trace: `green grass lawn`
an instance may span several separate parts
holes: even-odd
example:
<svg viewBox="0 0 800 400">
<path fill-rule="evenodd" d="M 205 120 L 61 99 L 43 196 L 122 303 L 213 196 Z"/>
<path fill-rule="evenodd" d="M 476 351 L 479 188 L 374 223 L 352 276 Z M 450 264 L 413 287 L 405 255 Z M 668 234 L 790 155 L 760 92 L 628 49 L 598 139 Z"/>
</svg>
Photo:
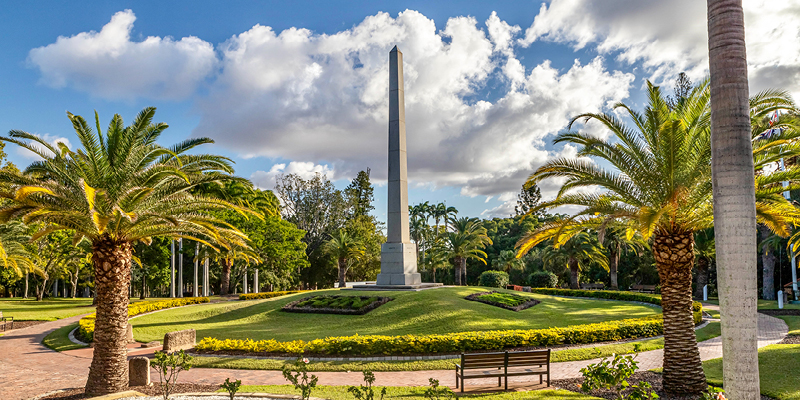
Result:
<svg viewBox="0 0 800 400">
<path fill-rule="evenodd" d="M 372 362 L 368 361 L 324 362 L 315 361 L 308 364 L 309 371 L 411 371 L 452 369 L 456 360 L 423 360 L 421 361 L 384 361 Z M 664 347 L 664 338 L 659 338 L 635 342 L 605 345 L 593 347 L 559 350 L 551 352 L 551 362 L 560 362 L 586 360 L 603 357 L 608 357 L 614 354 L 630 354 L 635 352 L 638 343 L 640 352 L 659 349 Z M 284 365 L 294 363 L 289 361 L 262 359 L 219 357 L 194 357 L 193 366 L 197 368 L 212 368 L 256 370 L 280 370 Z M 720 336 L 720 322 L 711 322 L 705 327 L 697 330 L 696 334 L 698 342 Z"/>
<path fill-rule="evenodd" d="M 771 345 L 759 349 L 759 367 L 761 390 L 763 395 L 782 400 L 800 400 L 800 375 L 796 370 L 797 363 L 800 358 L 800 345 Z M 718 386 L 722 385 L 722 359 L 713 359 L 703 363 L 706 376 L 710 384 Z"/>
<path fill-rule="evenodd" d="M 40 301 L 34 299 L 8 298 L 0 298 L 0 310 L 6 316 L 14 317 L 15 320 L 56 320 L 93 312 L 92 302 L 91 298 L 64 299 L 64 298 L 47 299 Z"/>
<path fill-rule="evenodd" d="M 800 316 L 777 316 L 781 319 L 787 323 L 790 335 L 800 335 Z"/>
<path fill-rule="evenodd" d="M 292 301 L 307 297 L 311 293 L 301 293 L 270 299 L 206 304 L 163 311 L 133 319 L 134 335 L 138 341 L 162 340 L 165 332 L 196 328 L 198 338 L 242 339 L 309 340 L 334 336 L 367 335 L 439 334 L 457 332 L 558 327 L 656 315 L 660 313 L 660 309 L 633 303 L 557 297 L 515 292 L 542 301 L 537 306 L 518 312 L 464 299 L 466 295 L 487 290 L 480 287 L 456 287 L 414 292 L 380 292 L 381 296 L 393 297 L 394 300 L 363 316 L 289 313 L 279 311 L 282 306 Z M 347 290 L 341 291 L 335 289 L 313 293 L 374 296 L 376 292 Z"/>
<path fill-rule="evenodd" d="M 60 328 L 52 332 L 45 337 L 42 344 L 51 349 L 57 351 L 64 351 L 87 347 L 76 344 L 69 340 L 68 334 L 78 326 L 78 322 L 70 324 Z"/>
<path fill-rule="evenodd" d="M 493 400 L 537 400 L 541 399 L 556 400 L 581 400 L 598 399 L 595 397 L 563 390 L 537 390 L 531 391 L 471 395 L 470 398 Z M 353 400 L 353 395 L 347 391 L 347 386 L 319 386 L 312 391 L 310 396 L 334 400 Z M 424 399 L 425 387 L 388 387 L 386 399 L 410 400 L 415 399 Z M 242 386 L 239 393 L 252 392 L 280 394 L 300 394 L 293 386 L 285 385 L 272 385 L 268 386 Z"/>
</svg>

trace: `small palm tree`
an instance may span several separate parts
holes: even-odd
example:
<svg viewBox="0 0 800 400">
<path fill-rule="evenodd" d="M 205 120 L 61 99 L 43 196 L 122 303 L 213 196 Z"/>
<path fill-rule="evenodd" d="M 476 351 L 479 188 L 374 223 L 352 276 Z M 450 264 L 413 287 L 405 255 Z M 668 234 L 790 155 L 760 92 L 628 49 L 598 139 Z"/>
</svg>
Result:
<svg viewBox="0 0 800 400">
<path fill-rule="evenodd" d="M 576 234 L 561 245 L 555 245 L 545 248 L 542 255 L 543 261 L 547 264 L 561 264 L 566 266 L 570 272 L 570 289 L 579 289 L 579 274 L 591 264 L 595 264 L 600 266 L 607 270 L 609 269 L 608 260 L 595 235 L 590 234 L 584 231 Z"/>
<path fill-rule="evenodd" d="M 518 258 L 513 250 L 503 250 L 492 262 L 493 269 L 508 272 L 513 269 L 517 268 L 521 268 L 524 264 L 523 260 Z"/>
<path fill-rule="evenodd" d="M 21 131 L 14 130 L 0 140 L 16 144 L 37 154 L 42 160 L 34 162 L 22 173 L 0 171 L 0 183 L 11 187 L 0 195 L 8 200 L 0 209 L 0 222 L 18 218 L 27 223 L 42 223 L 44 228 L 32 236 L 34 240 L 57 230 L 74 230 L 74 244 L 85 238 L 91 242 L 97 304 L 94 353 L 85 390 L 88 395 L 94 396 L 122 391 L 128 384 L 126 325 L 128 316 L 128 289 L 131 276 L 132 244 L 138 241 L 150 243 L 154 236 L 185 237 L 216 248 L 217 239 L 223 237 L 244 239 L 244 235 L 208 213 L 212 209 L 235 209 L 245 212 L 241 207 L 219 199 L 192 194 L 191 189 L 200 184 L 231 179 L 232 166 L 229 159 L 215 155 L 187 153 L 201 145 L 214 142 L 205 138 L 191 139 L 169 147 L 160 146 L 156 141 L 168 126 L 163 123 L 152 123 L 155 108 L 144 108 L 127 128 L 118 114 L 114 116 L 105 133 L 101 130 L 99 118 L 95 112 L 95 131 L 84 118 L 67 113 L 81 144 L 81 149 L 73 150 L 63 143 L 54 146 L 37 136 Z"/>
<path fill-rule="evenodd" d="M 600 229 L 598 233 L 598 239 L 609 252 L 608 262 L 611 287 L 614 291 L 619 289 L 617 272 L 620 258 L 621 255 L 628 251 L 640 252 L 646 247 L 646 243 L 642 239 L 641 235 L 636 234 L 628 240 L 625 227 L 619 224 L 611 224 L 604 229 Z"/>
<path fill-rule="evenodd" d="M 346 273 L 353 261 L 364 254 L 365 252 L 363 243 L 357 238 L 349 235 L 343 228 L 334 234 L 332 238 L 323 245 L 323 249 L 325 253 L 335 258 L 337 262 L 339 281 L 339 288 L 344 288 L 346 285 Z"/>
<path fill-rule="evenodd" d="M 488 237 L 486 229 L 477 218 L 471 218 L 463 217 L 459 219 L 450 219 L 449 224 L 451 230 L 442 234 L 442 248 L 448 259 L 453 259 L 455 272 L 455 285 L 467 284 L 466 279 L 466 263 L 467 259 L 476 259 L 486 264 L 486 253 L 482 250 L 487 244 L 492 244 L 492 240 Z"/>
<path fill-rule="evenodd" d="M 712 227 L 714 223 L 712 193 L 710 113 L 708 82 L 703 82 L 672 108 L 668 105 L 660 89 L 648 82 L 648 104 L 642 114 L 621 103 L 615 106 L 631 119 L 632 125 L 628 126 L 614 114 L 587 113 L 573 118 L 569 128 L 579 119 L 598 121 L 613 134 L 614 142 L 585 133 L 571 131 L 558 134 L 555 143 L 571 143 L 579 147 L 578 158 L 559 158 L 546 163 L 531 175 L 526 184 L 535 184 L 549 178 L 567 178 L 555 200 L 542 203 L 532 211 L 569 205 L 583 207 L 576 214 L 545 225 L 518 241 L 518 257 L 537 244 L 549 239 L 559 246 L 586 228 L 595 229 L 615 220 L 624 225 L 629 238 L 637 233 L 650 242 L 659 273 L 663 305 L 665 343 L 663 381 L 666 391 L 681 393 L 699 393 L 707 387 L 693 330 L 691 276 L 694 263 L 694 232 Z M 755 179 L 758 220 L 783 237 L 800 221 L 799 211 L 781 196 L 782 191 L 800 188 L 800 168 L 790 168 L 784 172 L 759 176 Z M 798 149 L 782 137 L 764 140 L 753 152 L 756 169 L 794 152 Z M 793 109 L 791 100 L 782 92 L 766 91 L 751 99 L 752 118 L 759 121 L 776 109 Z M 574 188 L 601 188 L 599 193 L 575 193 Z M 583 157 L 593 157 L 603 163 L 590 162 Z M 781 181 L 789 181 L 789 189 L 781 187 Z"/>
</svg>

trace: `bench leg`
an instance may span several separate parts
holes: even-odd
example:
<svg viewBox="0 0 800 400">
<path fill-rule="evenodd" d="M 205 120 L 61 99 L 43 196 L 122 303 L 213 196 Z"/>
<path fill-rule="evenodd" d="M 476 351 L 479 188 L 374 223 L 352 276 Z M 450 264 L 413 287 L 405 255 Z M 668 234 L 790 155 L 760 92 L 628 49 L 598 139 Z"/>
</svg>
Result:
<svg viewBox="0 0 800 400">
<path fill-rule="evenodd" d="M 462 375 L 461 380 L 461 391 L 463 394 L 464 390 L 464 379 Z"/>
<path fill-rule="evenodd" d="M 508 391 L 508 377 L 506 374 L 505 379 L 505 390 Z"/>
<path fill-rule="evenodd" d="M 502 385 L 502 377 L 498 377 L 498 387 L 501 387 Z"/>
<path fill-rule="evenodd" d="M 456 379 L 456 389 L 460 388 L 459 387 L 459 377 L 457 372 L 455 377 Z"/>
<path fill-rule="evenodd" d="M 544 383 L 543 382 L 543 377 L 540 373 L 539 378 L 540 376 L 540 384 Z"/>
</svg>

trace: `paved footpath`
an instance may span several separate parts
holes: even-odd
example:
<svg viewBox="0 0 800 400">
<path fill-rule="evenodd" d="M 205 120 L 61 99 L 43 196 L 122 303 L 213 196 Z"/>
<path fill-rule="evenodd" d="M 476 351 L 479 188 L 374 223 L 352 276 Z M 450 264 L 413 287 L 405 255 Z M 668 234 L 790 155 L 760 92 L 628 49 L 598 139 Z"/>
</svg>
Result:
<svg viewBox="0 0 800 400">
<path fill-rule="evenodd" d="M 76 321 L 81 317 L 73 317 L 66 319 L 50 322 L 11 332 L 0 338 L 0 399 L 23 400 L 39 394 L 59 389 L 84 386 L 88 372 L 90 354 L 87 350 L 59 353 L 48 349 L 41 344 L 42 339 L 53 330 Z M 180 373 L 180 381 L 213 384 L 219 384 L 227 378 L 241 379 L 245 385 L 261 385 L 286 384 L 280 371 L 259 371 L 216 369 L 194 369 Z M 427 386 L 429 378 L 437 379 L 444 385 L 455 387 L 454 370 L 392 372 L 376 372 L 376 385 L 387 386 Z M 759 348 L 779 342 L 787 335 L 788 329 L 783 320 L 759 313 Z M 316 372 L 320 385 L 358 385 L 364 382 L 360 372 Z M 551 378 L 558 379 L 581 377 L 580 369 L 599 360 L 595 360 L 555 363 L 551 364 Z M 637 359 L 642 370 L 646 370 L 661 367 L 663 350 L 654 350 L 638 354 Z M 703 360 L 722 357 L 721 337 L 699 343 L 700 353 Z M 538 383 L 538 377 L 517 377 L 514 382 Z M 497 382 L 493 379 L 471 381 L 475 385 L 491 385 Z M 709 309 L 718 309 L 713 305 L 703 305 Z"/>
</svg>

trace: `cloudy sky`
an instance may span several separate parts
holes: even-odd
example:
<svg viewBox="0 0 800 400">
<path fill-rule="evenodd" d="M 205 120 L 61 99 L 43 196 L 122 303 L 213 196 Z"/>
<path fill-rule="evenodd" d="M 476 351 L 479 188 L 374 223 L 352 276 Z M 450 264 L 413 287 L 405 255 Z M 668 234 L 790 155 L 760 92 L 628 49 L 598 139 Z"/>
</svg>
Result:
<svg viewBox="0 0 800 400">
<path fill-rule="evenodd" d="M 217 143 L 206 150 L 235 158 L 239 175 L 251 178 L 259 187 L 272 189 L 277 175 L 289 172 L 309 176 L 322 171 L 343 188 L 359 170 L 370 168 L 377 183 L 386 178 L 388 91 L 388 52 L 396 44 L 404 54 L 410 203 L 445 201 L 470 216 L 506 216 L 512 213 L 516 195 L 528 174 L 551 157 L 574 154 L 575 148 L 551 145 L 552 139 L 576 113 L 606 111 L 619 100 L 641 107 L 645 79 L 671 87 L 677 72 L 686 71 L 695 81 L 707 74 L 706 2 L 694 0 L 586 0 L 518 1 L 393 1 L 316 1 L 206 2 L 190 1 L 19 2 L 0 9 L 0 130 L 22 129 L 54 141 L 75 142 L 65 111 L 88 116 L 97 109 L 104 124 L 115 112 L 130 120 L 143 106 L 158 106 L 157 119 L 172 126 L 162 138 L 165 145 L 193 136 L 211 136 Z M 774 86 L 789 90 L 798 98 L 800 91 L 800 0 L 744 0 L 751 92 Z M 7 148 L 13 162 L 23 166 L 33 160 L 30 154 Z M 385 216 L 385 185 L 377 190 L 377 217 Z M 553 196 L 558 182 L 548 182 L 542 186 L 544 197 Z M 582 128 L 604 136 L 604 131 L 592 125 Z"/>
</svg>

